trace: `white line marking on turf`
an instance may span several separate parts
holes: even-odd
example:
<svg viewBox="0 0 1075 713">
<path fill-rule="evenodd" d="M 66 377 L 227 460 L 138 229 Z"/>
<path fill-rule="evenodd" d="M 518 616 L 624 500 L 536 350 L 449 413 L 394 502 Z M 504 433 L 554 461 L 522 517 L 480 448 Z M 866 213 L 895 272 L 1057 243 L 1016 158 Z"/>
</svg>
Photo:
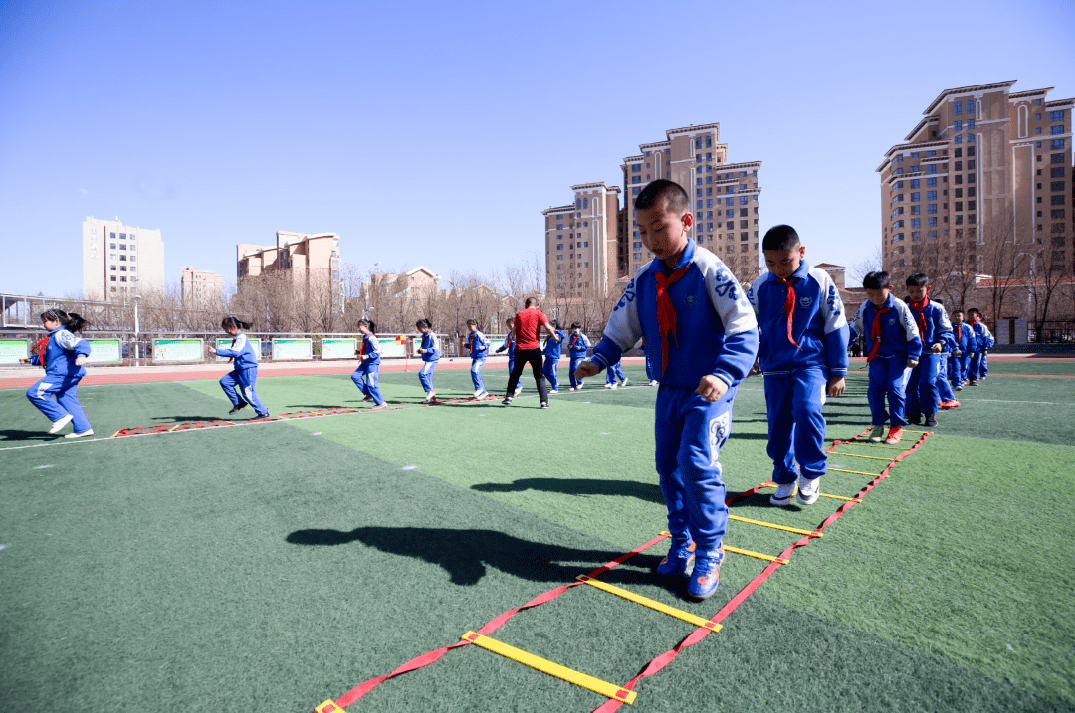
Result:
<svg viewBox="0 0 1075 713">
<path fill-rule="evenodd" d="M 981 402 L 1010 404 L 1014 403 L 1042 405 L 1061 406 L 1070 406 L 1075 405 L 1075 402 L 1063 402 L 1059 403 L 1055 402 L 1018 401 L 1014 400 L 1002 400 L 980 399 L 968 399 L 968 403 L 981 403 Z"/>
<path fill-rule="evenodd" d="M 313 436 L 317 436 L 322 435 L 322 432 L 314 432 L 309 435 Z"/>
<path fill-rule="evenodd" d="M 47 465 L 42 465 L 34 467 L 34 469 L 43 469 L 53 467 L 55 467 L 51 464 Z"/>
<path fill-rule="evenodd" d="M 2 550 L 6 548 L 8 546 L 5 544 L 0 544 L 0 550 Z"/>
<path fill-rule="evenodd" d="M 400 468 L 400 470 L 407 471 L 416 469 L 418 467 L 415 465 L 408 465 Z"/>
</svg>

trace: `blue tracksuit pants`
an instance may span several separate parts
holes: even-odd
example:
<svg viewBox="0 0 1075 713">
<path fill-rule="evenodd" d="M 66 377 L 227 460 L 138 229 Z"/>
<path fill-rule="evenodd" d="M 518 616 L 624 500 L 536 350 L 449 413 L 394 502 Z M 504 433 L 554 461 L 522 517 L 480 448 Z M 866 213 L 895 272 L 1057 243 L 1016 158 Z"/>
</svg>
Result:
<svg viewBox="0 0 1075 713">
<path fill-rule="evenodd" d="M 937 381 L 939 397 L 942 402 L 950 400 L 955 400 L 955 395 L 949 382 L 948 375 L 948 366 L 950 359 L 949 354 L 945 353 L 941 355 L 939 369 L 940 373 Z"/>
<path fill-rule="evenodd" d="M 569 376 L 571 387 L 576 389 L 582 387 L 584 384 L 584 380 L 576 379 L 575 374 L 576 369 L 579 367 L 586 358 L 585 356 L 572 356 L 570 359 L 570 371 Z"/>
<path fill-rule="evenodd" d="M 432 379 L 432 374 L 439 361 L 425 361 L 423 364 L 419 372 L 419 379 L 424 391 L 428 393 L 433 390 Z"/>
<path fill-rule="evenodd" d="M 940 366 L 944 355 L 924 352 L 921 356 L 918 365 L 911 370 L 907 389 L 905 410 L 906 414 L 922 414 L 927 415 L 934 414 L 938 411 Z"/>
<path fill-rule="evenodd" d="M 798 475 L 795 464 L 798 460 L 801 475 L 807 479 L 813 479 L 825 474 L 827 467 L 823 443 L 826 423 L 822 414 L 827 377 L 822 367 L 812 367 L 789 374 L 763 376 L 768 425 L 768 437 L 767 452 L 774 465 L 772 480 L 779 485 L 794 482 Z"/>
<path fill-rule="evenodd" d="M 77 397 L 77 390 L 80 378 L 71 379 L 65 376 L 51 376 L 47 375 L 27 390 L 26 396 L 50 421 L 55 422 L 68 415 L 73 416 L 72 425 L 76 433 L 83 433 L 93 429 Z"/>
<path fill-rule="evenodd" d="M 726 494 L 718 453 L 730 434 L 732 422 L 732 408 L 737 388 L 732 386 L 720 400 L 709 403 L 691 389 L 672 387 L 661 384 L 655 404 L 656 467 L 667 506 L 668 525 L 674 547 L 693 540 L 697 545 L 697 554 L 715 553 L 722 543 L 727 528 L 728 510 L 725 502 Z"/>
<path fill-rule="evenodd" d="M 554 359 L 546 356 L 543 360 L 542 373 L 549 382 L 551 391 L 558 391 L 558 384 L 557 373 L 558 359 Z"/>
<path fill-rule="evenodd" d="M 898 356 L 888 358 L 877 356 L 869 365 L 868 398 L 873 425 L 883 425 L 887 419 L 892 426 L 902 426 L 908 423 L 905 417 L 906 390 L 911 370 L 906 366 L 906 357 Z M 888 411 L 885 407 L 886 395 L 888 399 Z"/>
<path fill-rule="evenodd" d="M 258 397 L 255 390 L 255 384 L 257 377 L 257 367 L 242 369 L 236 369 L 222 377 L 219 383 L 234 407 L 248 402 L 255 410 L 258 415 L 266 414 L 267 410 Z M 235 386 L 239 387 L 238 392 Z"/>
<path fill-rule="evenodd" d="M 379 362 L 374 362 L 371 360 L 365 360 L 359 366 L 351 375 L 351 379 L 363 394 L 364 396 L 372 399 L 377 406 L 385 403 L 378 386 L 379 370 Z"/>
<path fill-rule="evenodd" d="M 949 360 L 949 376 L 954 387 L 962 386 L 964 382 L 968 377 L 971 356 L 965 353 L 958 356 L 951 356 Z"/>
<path fill-rule="evenodd" d="M 481 370 L 487 361 L 485 355 L 477 358 L 472 358 L 472 363 L 470 371 L 475 390 L 486 391 L 481 375 Z"/>
<path fill-rule="evenodd" d="M 987 377 L 988 373 L 988 350 L 982 350 L 981 355 L 980 361 L 979 378 Z"/>
<path fill-rule="evenodd" d="M 611 384 L 616 384 L 617 377 L 621 384 L 627 380 L 620 364 L 616 363 L 606 370 L 606 383 Z"/>
<path fill-rule="evenodd" d="M 986 376 L 987 371 L 986 366 L 986 358 L 984 350 L 980 350 L 973 355 L 970 359 L 967 377 L 970 380 L 976 380 L 982 377 Z"/>
</svg>

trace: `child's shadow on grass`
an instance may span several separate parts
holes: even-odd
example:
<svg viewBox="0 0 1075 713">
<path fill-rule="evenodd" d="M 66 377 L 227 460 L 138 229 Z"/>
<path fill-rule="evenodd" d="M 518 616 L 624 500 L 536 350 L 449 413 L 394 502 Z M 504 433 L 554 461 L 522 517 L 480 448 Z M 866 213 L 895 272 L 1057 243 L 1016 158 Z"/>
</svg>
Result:
<svg viewBox="0 0 1075 713">
<path fill-rule="evenodd" d="M 483 483 L 471 485 L 471 489 L 483 492 L 520 492 L 530 490 L 560 493 L 570 495 L 591 495 L 626 496 L 664 505 L 665 500 L 659 484 L 645 483 L 634 481 L 578 478 L 565 479 L 533 477 L 518 479 L 510 483 Z"/>
<path fill-rule="evenodd" d="M 577 575 L 584 574 L 620 556 L 621 552 L 586 550 L 529 541 L 494 530 L 367 526 L 347 532 L 329 529 L 310 529 L 293 532 L 286 537 L 288 543 L 309 546 L 345 545 L 356 541 L 388 553 L 415 558 L 442 568 L 448 573 L 453 584 L 467 586 L 477 585 L 491 567 L 526 580 L 537 582 L 574 582 Z M 653 583 L 654 574 L 620 566 L 602 575 L 601 580 L 620 583 Z M 640 554 L 630 559 L 628 565 L 649 569 L 659 564 L 660 556 Z"/>
<path fill-rule="evenodd" d="M 62 434 L 48 434 L 41 431 L 33 430 L 35 431 L 24 430 L 8 429 L 6 430 L 0 430 L 0 442 L 5 441 L 50 441 L 58 438 L 62 438 Z"/>
</svg>

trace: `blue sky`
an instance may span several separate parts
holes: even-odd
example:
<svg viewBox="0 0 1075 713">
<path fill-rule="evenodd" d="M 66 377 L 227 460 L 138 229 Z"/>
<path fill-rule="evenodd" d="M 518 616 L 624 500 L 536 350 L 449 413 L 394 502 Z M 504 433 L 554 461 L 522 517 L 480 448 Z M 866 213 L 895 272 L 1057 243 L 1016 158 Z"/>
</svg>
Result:
<svg viewBox="0 0 1075 713">
<path fill-rule="evenodd" d="M 570 184 L 600 180 L 621 185 L 620 161 L 671 128 L 718 121 L 732 161 L 761 160 L 762 228 L 788 222 L 797 228 L 812 260 L 848 265 L 865 259 L 881 241 L 878 167 L 885 151 L 913 129 L 924 109 L 944 88 L 1017 79 L 1016 90 L 1054 86 L 1051 100 L 1075 96 L 1075 65 L 1068 54 L 1075 35 L 1075 4 L 1053 2 L 1004 3 L 700 2 L 543 3 L 185 2 L 7 2 L 0 3 L 0 232 L 5 258 L 0 264 L 0 291 L 61 295 L 82 289 L 81 222 L 89 215 L 162 231 L 169 282 L 187 265 L 234 277 L 236 242 L 271 244 L 277 230 L 339 233 L 345 263 L 485 272 L 543 251 L 542 209 L 571 200 Z"/>
</svg>

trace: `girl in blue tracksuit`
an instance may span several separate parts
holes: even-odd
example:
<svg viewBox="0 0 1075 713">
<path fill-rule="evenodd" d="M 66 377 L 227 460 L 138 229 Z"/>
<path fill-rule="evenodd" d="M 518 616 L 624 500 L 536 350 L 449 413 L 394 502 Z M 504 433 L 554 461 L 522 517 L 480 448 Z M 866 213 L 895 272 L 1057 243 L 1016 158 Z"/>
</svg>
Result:
<svg viewBox="0 0 1075 713">
<path fill-rule="evenodd" d="M 906 416 L 910 423 L 920 424 L 922 415 L 925 415 L 925 425 L 929 427 L 937 426 L 936 414 L 940 397 L 939 381 L 941 372 L 940 365 L 945 358 L 943 353 L 947 347 L 952 328 L 946 311 L 942 305 L 929 299 L 929 277 L 923 273 L 909 275 L 906 282 L 909 293 L 908 304 L 915 318 L 923 344 L 922 352 L 917 366 L 912 369 L 907 395 Z"/>
<path fill-rule="evenodd" d="M 421 319 L 416 322 L 417 329 L 423 335 L 419 351 L 423 364 L 419 372 L 420 382 L 426 394 L 423 403 L 434 403 L 436 394 L 432 384 L 432 374 L 440 358 L 439 338 L 432 330 L 431 319 Z"/>
<path fill-rule="evenodd" d="M 542 372 L 551 385 L 550 393 L 554 394 L 558 393 L 557 367 L 562 350 L 563 340 L 566 339 L 566 334 L 559 329 L 558 322 L 554 320 L 552 323 L 556 336 L 560 339 L 554 340 L 551 335 L 546 338 L 543 348 L 544 354 L 544 358 Z"/>
<path fill-rule="evenodd" d="M 568 348 L 570 360 L 570 370 L 569 377 L 572 391 L 579 390 L 584 386 L 584 380 L 577 379 L 574 372 L 585 358 L 591 345 L 586 335 L 582 333 L 581 326 L 577 323 L 573 323 L 570 328 L 573 332 L 568 339 Z"/>
<path fill-rule="evenodd" d="M 208 348 L 209 353 L 231 358 L 234 365 L 233 371 L 221 378 L 219 383 L 233 405 L 228 415 L 234 415 L 249 404 L 254 407 L 257 418 L 267 418 L 270 414 L 258 397 L 255 388 L 258 370 L 258 355 L 244 332 L 252 325 L 233 316 L 223 318 L 221 325 L 225 332 L 233 337 L 232 347 L 223 349 Z"/>
<path fill-rule="evenodd" d="M 501 347 L 496 350 L 496 353 L 500 353 L 506 350 L 508 353 L 508 373 L 511 374 L 514 368 L 515 355 L 514 318 L 507 319 L 507 337 Z M 522 390 L 522 382 L 520 381 L 513 396 L 518 396 Z"/>
<path fill-rule="evenodd" d="M 953 322 L 953 330 L 954 348 L 949 363 L 949 376 L 955 391 L 962 391 L 964 383 L 968 377 L 971 360 L 979 348 L 978 338 L 970 323 L 964 322 L 964 310 L 958 310 L 952 314 Z"/>
<path fill-rule="evenodd" d="M 477 327 L 477 320 L 468 318 L 467 325 L 469 333 L 466 339 L 466 345 L 471 357 L 472 362 L 471 371 L 472 381 L 475 388 L 474 397 L 480 399 L 489 395 L 484 386 L 481 374 L 481 370 L 487 359 L 490 341 Z"/>
<path fill-rule="evenodd" d="M 93 430 L 77 397 L 78 384 L 87 372 L 83 365 L 91 352 L 89 342 L 74 335 L 89 323 L 76 313 L 67 313 L 58 309 L 50 309 L 40 316 L 48 333 L 47 342 L 39 353 L 19 361 L 45 367 L 46 376 L 26 391 L 27 398 L 53 423 L 48 433 L 57 434 L 68 423 L 73 421 L 74 432 L 64 438 L 75 438 L 93 435 Z"/>
<path fill-rule="evenodd" d="M 379 369 L 381 357 L 381 347 L 375 333 L 375 325 L 371 320 L 363 319 L 357 323 L 357 328 L 362 336 L 362 340 L 356 353 L 360 361 L 358 368 L 351 374 L 351 379 L 364 395 L 363 401 L 374 401 L 374 410 L 385 409 L 386 405 L 378 386 Z"/>
</svg>

